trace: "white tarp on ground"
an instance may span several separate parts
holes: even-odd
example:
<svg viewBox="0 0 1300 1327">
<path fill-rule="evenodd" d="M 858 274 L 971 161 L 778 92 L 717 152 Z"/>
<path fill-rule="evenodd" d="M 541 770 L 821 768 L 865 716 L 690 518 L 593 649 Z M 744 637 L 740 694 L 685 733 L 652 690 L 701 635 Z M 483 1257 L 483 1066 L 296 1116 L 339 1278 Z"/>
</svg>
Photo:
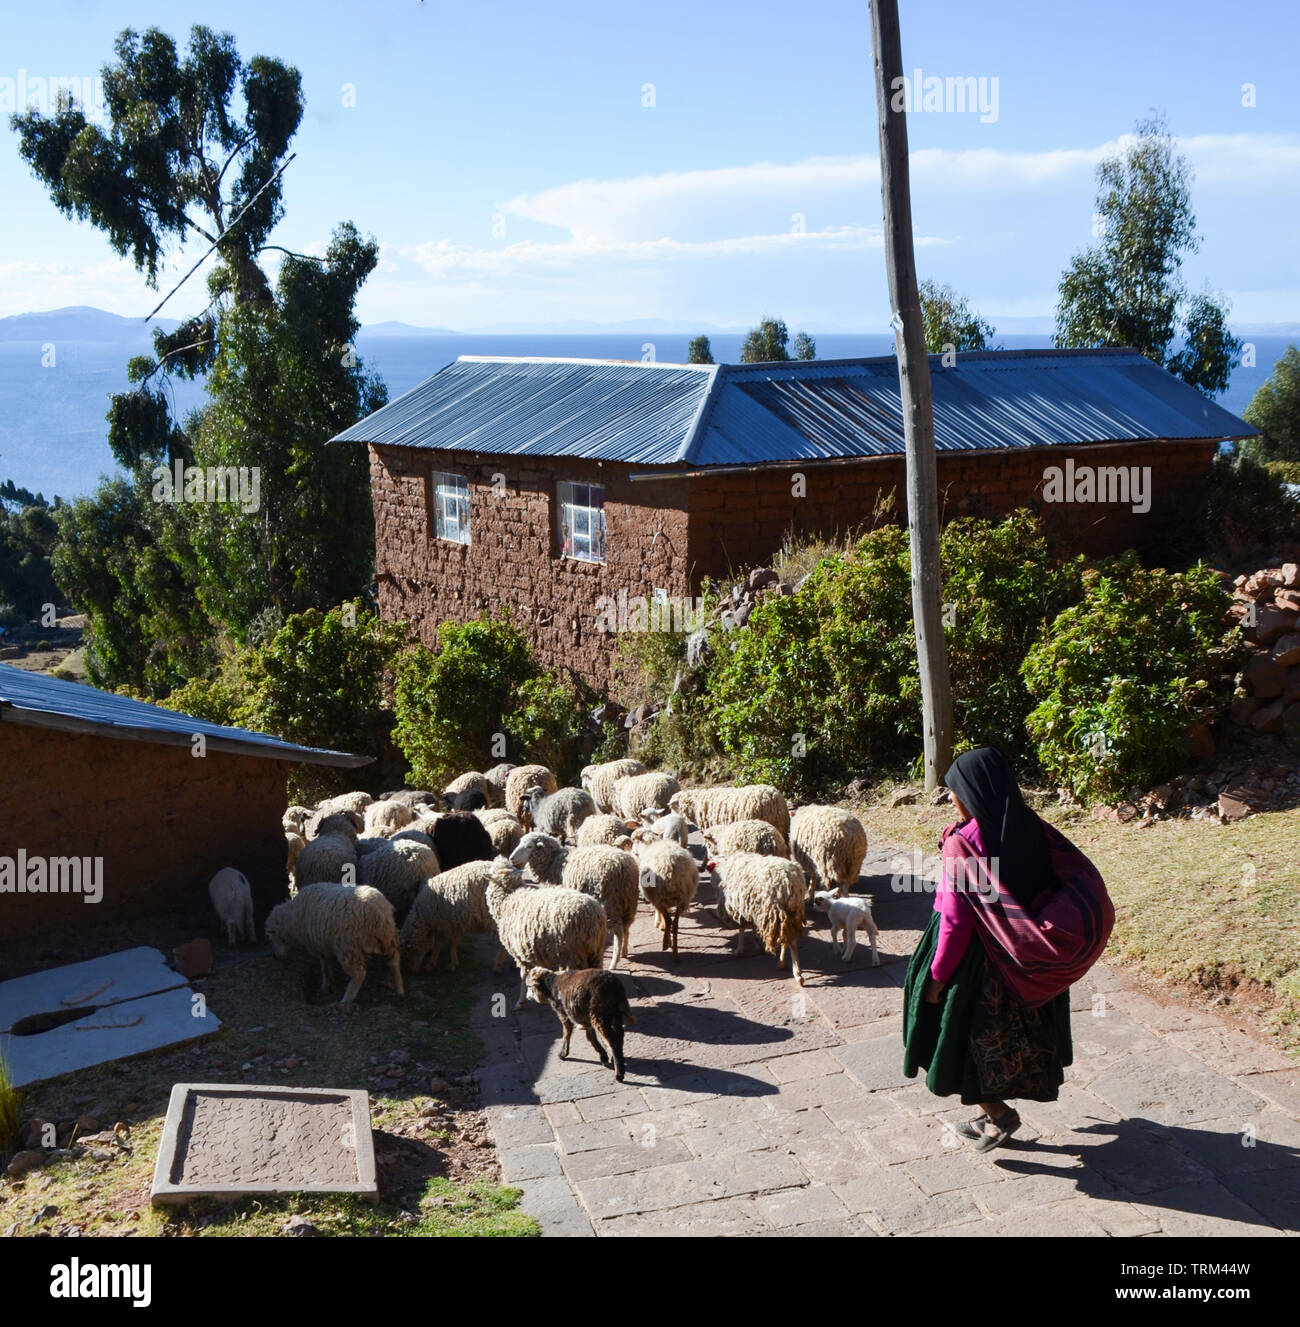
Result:
<svg viewBox="0 0 1300 1327">
<path fill-rule="evenodd" d="M 168 966 L 162 952 L 145 946 L 83 962 L 51 969 L 0 983 L 0 1052 L 15 1086 L 23 1086 L 93 1066 L 208 1035 L 219 1028 L 220 1022 L 188 986 L 184 977 Z M 57 1016 L 80 1008 L 90 1012 L 42 1031 L 16 1036 L 11 1030 L 27 1018 Z"/>
</svg>

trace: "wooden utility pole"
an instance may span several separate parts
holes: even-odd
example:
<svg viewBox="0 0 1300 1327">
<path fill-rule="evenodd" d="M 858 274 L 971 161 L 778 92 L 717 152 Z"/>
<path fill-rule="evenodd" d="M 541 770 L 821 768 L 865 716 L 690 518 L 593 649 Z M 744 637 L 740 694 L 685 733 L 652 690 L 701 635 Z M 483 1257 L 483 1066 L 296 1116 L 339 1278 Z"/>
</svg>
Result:
<svg viewBox="0 0 1300 1327">
<path fill-rule="evenodd" d="M 907 503 L 910 535 L 912 606 L 922 693 L 926 790 L 936 788 L 952 760 L 953 712 L 949 671 L 942 623 L 936 464 L 930 371 L 916 278 L 910 202 L 910 183 L 900 35 L 897 0 L 869 0 L 880 144 L 880 170 L 887 274 L 896 343 L 905 434 Z"/>
</svg>

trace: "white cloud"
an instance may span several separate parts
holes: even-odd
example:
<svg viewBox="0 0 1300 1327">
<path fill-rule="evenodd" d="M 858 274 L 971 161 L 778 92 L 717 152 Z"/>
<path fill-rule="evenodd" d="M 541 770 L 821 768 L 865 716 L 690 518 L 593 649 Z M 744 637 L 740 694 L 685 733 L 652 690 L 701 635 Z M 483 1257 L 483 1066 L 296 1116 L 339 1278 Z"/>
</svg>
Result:
<svg viewBox="0 0 1300 1327">
<path fill-rule="evenodd" d="M 595 265 L 642 266 L 705 260 L 745 259 L 878 249 L 883 245 L 879 227 L 839 226 L 816 231 L 751 234 L 688 241 L 667 237 L 645 240 L 595 240 L 589 237 L 562 242 L 523 240 L 486 250 L 439 240 L 398 250 L 435 278 L 514 277 L 526 271 L 556 275 L 590 273 Z M 917 246 L 944 244 L 939 237 L 918 237 Z"/>
</svg>

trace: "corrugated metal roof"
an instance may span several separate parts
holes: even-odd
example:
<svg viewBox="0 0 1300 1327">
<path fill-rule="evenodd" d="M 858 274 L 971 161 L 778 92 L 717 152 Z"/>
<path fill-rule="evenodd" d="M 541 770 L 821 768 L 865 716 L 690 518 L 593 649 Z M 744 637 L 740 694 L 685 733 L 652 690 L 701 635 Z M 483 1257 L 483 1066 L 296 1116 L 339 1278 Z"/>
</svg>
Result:
<svg viewBox="0 0 1300 1327">
<path fill-rule="evenodd" d="M 352 767 L 371 763 L 372 758 L 324 749 L 305 747 L 253 731 L 221 725 L 88 686 L 7 665 L 0 665 L 0 719 L 32 726 L 172 745 L 190 745 L 195 734 L 203 734 L 211 750 L 305 763 Z"/>
<path fill-rule="evenodd" d="M 642 465 L 689 464 L 700 467 L 897 454 L 905 449 L 897 363 L 893 356 L 850 360 L 699 366 L 551 359 L 462 358 L 335 439 L 475 452 L 617 460 Z M 1005 449 L 1147 439 L 1240 438 L 1258 432 L 1134 350 L 1108 349 L 1079 351 L 1037 350 L 961 354 L 948 368 L 931 356 L 936 445 L 939 450 Z"/>
<path fill-rule="evenodd" d="M 614 361 L 462 357 L 342 434 L 334 440 L 518 455 L 570 456 L 651 464 L 683 454 L 718 366 L 663 365 Z"/>
</svg>

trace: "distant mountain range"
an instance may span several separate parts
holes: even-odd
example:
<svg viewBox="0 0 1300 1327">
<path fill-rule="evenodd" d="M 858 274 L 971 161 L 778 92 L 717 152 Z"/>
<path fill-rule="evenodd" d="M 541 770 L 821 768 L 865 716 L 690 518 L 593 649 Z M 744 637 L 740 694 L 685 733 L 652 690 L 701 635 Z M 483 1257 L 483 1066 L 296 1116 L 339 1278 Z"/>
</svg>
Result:
<svg viewBox="0 0 1300 1327">
<path fill-rule="evenodd" d="M 129 318 L 89 306 L 73 306 L 44 312 L 33 312 L 0 318 L 0 342 L 42 342 L 58 340 L 147 345 L 156 326 L 172 332 L 180 323 L 174 319 L 159 318 L 146 323 L 142 317 Z M 638 334 L 743 336 L 748 328 L 649 318 L 602 323 L 593 321 L 572 320 L 543 323 L 503 323 L 467 329 L 417 326 L 393 320 L 363 325 L 358 338 L 484 335 L 634 335 Z M 1050 335 L 1055 328 L 1049 316 L 1005 317 L 994 322 L 998 335 Z M 1300 336 L 1300 322 L 1239 325 L 1232 328 L 1237 335 Z M 807 327 L 813 335 L 861 334 L 861 329 L 827 325 Z"/>
<path fill-rule="evenodd" d="M 146 323 L 142 317 L 128 318 L 90 306 L 71 306 L 49 311 L 28 313 L 0 318 L 0 342 L 70 340 L 96 342 L 116 342 L 151 341 L 154 327 L 160 327 L 170 332 L 180 325 L 177 320 L 161 318 Z"/>
</svg>

